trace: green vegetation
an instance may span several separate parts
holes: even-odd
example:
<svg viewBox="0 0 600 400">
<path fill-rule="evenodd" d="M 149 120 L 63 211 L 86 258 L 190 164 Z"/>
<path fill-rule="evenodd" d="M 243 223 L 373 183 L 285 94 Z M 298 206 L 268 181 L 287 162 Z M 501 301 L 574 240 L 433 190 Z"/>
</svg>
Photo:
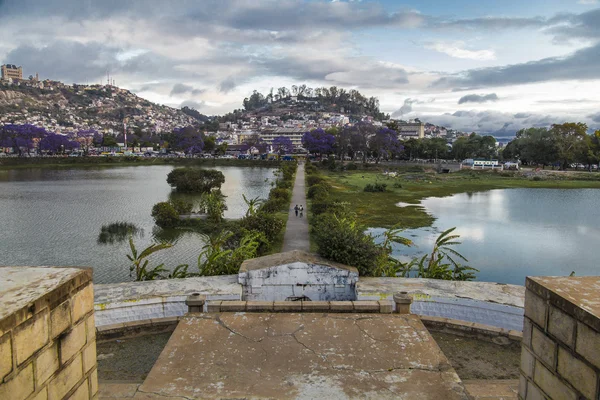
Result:
<svg viewBox="0 0 600 400">
<path fill-rule="evenodd" d="M 178 265 L 169 275 L 163 275 L 163 273 L 168 272 L 163 263 L 155 267 L 151 268 L 147 267 L 149 262 L 146 258 L 159 251 L 172 247 L 174 245 L 167 243 L 156 243 L 151 245 L 139 253 L 136 248 L 132 237 L 129 242 L 131 254 L 126 257 L 131 261 L 130 270 L 130 274 L 135 272 L 135 281 L 145 281 L 150 280 L 179 278 L 189 276 L 187 273 L 188 265 L 184 264 Z"/>
<path fill-rule="evenodd" d="M 326 204 L 319 202 L 313 202 L 313 213 L 318 214 L 326 211 L 337 203 L 348 203 L 350 212 L 356 213 L 359 222 L 367 226 L 389 228 L 397 225 L 403 228 L 414 228 L 430 226 L 434 220 L 419 204 L 420 200 L 429 197 L 444 197 L 459 193 L 484 191 L 493 189 L 512 188 L 600 188 L 600 174 L 584 172 L 556 172 L 534 173 L 526 171 L 518 172 L 483 170 L 485 171 L 467 170 L 449 174 L 439 174 L 434 171 L 416 167 L 394 168 L 395 177 L 383 175 L 383 168 L 374 168 L 368 164 L 369 168 L 355 171 L 332 171 L 324 168 L 319 178 L 311 178 L 325 181 L 331 188 L 330 195 L 332 201 Z M 363 191 L 366 185 L 387 184 L 386 192 L 373 193 Z M 415 205 L 400 207 L 396 205 L 401 202 Z"/>
<path fill-rule="evenodd" d="M 178 192 L 195 193 L 209 193 L 214 189 L 220 189 L 221 185 L 225 182 L 225 177 L 222 172 L 216 170 L 192 168 L 177 168 L 168 173 L 167 182 L 170 186 L 175 188 Z"/>
<path fill-rule="evenodd" d="M 171 228 L 177 226 L 179 222 L 179 215 L 176 210 L 174 206 L 169 202 L 159 202 L 153 206 L 151 214 L 154 219 L 156 224 L 162 228 Z"/>
<path fill-rule="evenodd" d="M 143 231 L 134 224 L 126 222 L 117 222 L 107 225 L 103 225 L 99 234 L 97 241 L 100 244 L 111 244 L 118 243 L 126 241 L 130 237 L 140 235 Z"/>
</svg>

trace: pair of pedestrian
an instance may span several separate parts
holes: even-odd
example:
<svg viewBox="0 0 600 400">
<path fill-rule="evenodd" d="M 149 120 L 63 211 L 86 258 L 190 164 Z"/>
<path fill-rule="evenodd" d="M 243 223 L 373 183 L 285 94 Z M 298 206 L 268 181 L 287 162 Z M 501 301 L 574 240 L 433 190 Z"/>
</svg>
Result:
<svg viewBox="0 0 600 400">
<path fill-rule="evenodd" d="M 302 205 L 299 206 L 297 203 L 296 206 L 294 208 L 295 214 L 297 218 L 300 213 L 300 217 L 303 217 L 303 213 L 304 209 Z"/>
</svg>

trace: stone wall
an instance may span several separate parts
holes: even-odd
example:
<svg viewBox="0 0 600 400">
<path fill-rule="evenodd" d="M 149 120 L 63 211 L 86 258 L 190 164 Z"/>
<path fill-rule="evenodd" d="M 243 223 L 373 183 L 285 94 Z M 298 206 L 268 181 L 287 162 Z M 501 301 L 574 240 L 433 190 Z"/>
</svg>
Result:
<svg viewBox="0 0 600 400">
<path fill-rule="evenodd" d="M 537 277 L 526 279 L 525 312 L 522 347 L 519 395 L 519 399 L 568 399 L 575 400 L 584 399 L 595 400 L 600 399 L 599 379 L 600 375 L 600 277 Z"/>
<path fill-rule="evenodd" d="M 73 268 L 17 267 L 0 267 L 1 282 L 0 287 L 0 399 L 22 400 L 29 399 L 39 400 L 86 399 L 94 397 L 98 389 L 96 362 L 96 351 L 92 277 L 91 271 Z"/>
</svg>

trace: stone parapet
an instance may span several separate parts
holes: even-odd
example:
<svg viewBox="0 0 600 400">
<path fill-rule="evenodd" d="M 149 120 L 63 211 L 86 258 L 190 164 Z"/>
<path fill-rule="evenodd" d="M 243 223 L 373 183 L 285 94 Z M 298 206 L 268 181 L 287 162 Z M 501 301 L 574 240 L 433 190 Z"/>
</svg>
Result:
<svg viewBox="0 0 600 400">
<path fill-rule="evenodd" d="M 207 311 L 210 313 L 235 312 L 295 312 L 318 313 L 376 313 L 387 314 L 392 313 L 393 308 L 391 301 L 384 301 L 269 301 L 207 301 Z"/>
<path fill-rule="evenodd" d="M 525 311 L 521 359 L 519 398 L 524 399 L 536 398 L 585 400 L 600 399 L 600 277 L 528 277 L 526 282 Z"/>
<path fill-rule="evenodd" d="M 0 267 L 0 346 L 0 399 L 22 400 L 29 399 L 40 399 L 59 400 L 65 398 L 93 398 L 97 391 L 96 343 L 93 304 L 94 300 L 91 269 L 43 267 Z"/>
<path fill-rule="evenodd" d="M 400 292 L 404 292 L 412 298 L 411 313 L 427 316 L 460 320 L 500 328 L 505 330 L 521 331 L 523 326 L 523 307 L 525 290 L 524 286 L 501 284 L 490 282 L 467 282 L 414 278 L 379 278 L 361 277 L 356 285 L 357 300 L 392 300 L 394 295 Z"/>
</svg>

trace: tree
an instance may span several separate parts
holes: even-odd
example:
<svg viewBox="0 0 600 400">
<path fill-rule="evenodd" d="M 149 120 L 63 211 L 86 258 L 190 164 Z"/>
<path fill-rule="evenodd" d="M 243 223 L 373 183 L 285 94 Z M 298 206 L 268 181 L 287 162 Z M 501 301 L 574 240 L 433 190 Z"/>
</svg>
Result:
<svg viewBox="0 0 600 400">
<path fill-rule="evenodd" d="M 53 133 L 48 133 L 44 138 L 39 141 L 39 147 L 41 150 L 48 151 L 54 153 L 64 153 L 65 150 L 72 150 L 80 147 L 79 143 L 74 141 L 70 141 L 66 136 L 60 135 Z"/>
<path fill-rule="evenodd" d="M 302 143 L 305 149 L 314 154 L 330 154 L 333 152 L 335 144 L 335 137 L 322 129 L 319 128 L 309 132 L 305 132 L 302 138 Z"/>
<path fill-rule="evenodd" d="M 91 147 L 93 147 L 94 143 L 98 138 L 99 134 L 96 130 L 92 129 L 86 130 L 80 130 L 69 135 L 72 141 L 79 143 L 79 147 L 84 151 L 84 155 L 88 155 Z"/>
<path fill-rule="evenodd" d="M 204 152 L 211 154 L 215 149 L 216 147 L 215 137 L 213 136 L 209 136 L 205 138 L 204 143 Z"/>
<path fill-rule="evenodd" d="M 204 147 L 204 135 L 197 128 L 190 126 L 183 128 L 178 128 L 174 130 L 171 143 L 172 143 L 174 149 L 183 151 L 188 154 L 194 154 L 201 153 Z"/>
<path fill-rule="evenodd" d="M 163 228 L 169 228 L 173 227 L 177 225 L 179 221 L 179 215 L 176 210 L 174 206 L 169 202 L 159 202 L 153 206 L 151 215 L 154 219 L 157 225 Z"/>
<path fill-rule="evenodd" d="M 182 192 L 199 193 L 208 193 L 215 189 L 220 189 L 221 185 L 225 182 L 225 177 L 222 172 L 215 170 L 211 170 L 192 168 L 177 168 L 170 172 L 167 177 L 167 183 L 178 191 Z"/>
<path fill-rule="evenodd" d="M 398 139 L 398 136 L 396 132 L 388 128 L 380 128 L 375 134 L 374 136 L 369 139 L 368 146 L 369 150 L 373 153 L 376 159 L 378 163 L 382 158 L 388 159 L 399 153 L 403 148 Z"/>
<path fill-rule="evenodd" d="M 16 124 L 8 124 L 0 127 L 0 147 L 8 147 L 12 148 L 14 153 L 22 157 L 24 149 L 28 154 L 35 146 L 35 142 L 43 138 L 49 134 L 45 129 L 37 127 L 33 125 L 27 124 L 20 125 Z"/>
<path fill-rule="evenodd" d="M 243 151 L 247 151 L 253 148 L 257 149 L 260 153 L 265 153 L 267 149 L 267 145 L 264 141 L 260 136 L 259 134 L 253 134 L 243 141 L 242 148 Z"/>
<path fill-rule="evenodd" d="M 272 145 L 273 151 L 280 155 L 281 155 L 292 152 L 294 148 L 292 141 L 289 137 L 283 136 L 277 136 L 273 141 Z"/>
<path fill-rule="evenodd" d="M 585 139 L 587 135 L 587 125 L 583 123 L 566 123 L 562 124 L 553 124 L 550 131 L 553 136 L 557 148 L 558 158 L 560 161 L 563 169 L 567 169 L 570 163 L 574 161 L 577 156 L 587 153 L 587 143 Z"/>
</svg>

